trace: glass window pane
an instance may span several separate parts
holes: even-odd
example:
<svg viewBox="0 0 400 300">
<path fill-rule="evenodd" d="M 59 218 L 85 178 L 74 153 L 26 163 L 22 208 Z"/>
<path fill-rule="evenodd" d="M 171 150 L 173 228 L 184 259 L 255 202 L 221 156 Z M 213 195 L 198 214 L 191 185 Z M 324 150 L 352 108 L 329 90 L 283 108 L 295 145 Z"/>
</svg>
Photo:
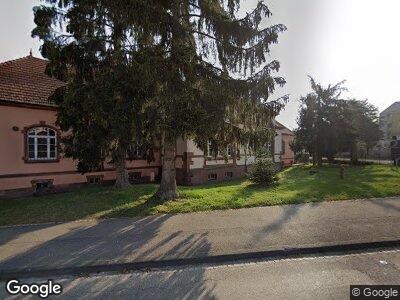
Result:
<svg viewBox="0 0 400 300">
<path fill-rule="evenodd" d="M 48 146 L 46 145 L 38 145 L 38 151 L 44 151 L 42 152 L 47 151 Z"/>
<path fill-rule="evenodd" d="M 47 136 L 48 135 L 46 130 L 44 130 L 37 132 L 36 136 L 37 135 L 42 136 Z"/>
<path fill-rule="evenodd" d="M 38 158 L 47 158 L 47 151 L 38 151 Z"/>
<path fill-rule="evenodd" d="M 36 159 L 43 160 L 51 158 L 55 159 L 57 155 L 57 135 L 56 131 L 50 128 L 44 127 L 37 127 L 35 128 L 31 128 L 27 133 L 27 154 L 28 158 L 33 160 Z M 35 150 L 37 151 L 36 156 L 35 155 Z"/>
<path fill-rule="evenodd" d="M 37 139 L 38 143 L 38 144 L 43 145 L 47 145 L 47 139 L 45 138 L 39 138 Z"/>
</svg>

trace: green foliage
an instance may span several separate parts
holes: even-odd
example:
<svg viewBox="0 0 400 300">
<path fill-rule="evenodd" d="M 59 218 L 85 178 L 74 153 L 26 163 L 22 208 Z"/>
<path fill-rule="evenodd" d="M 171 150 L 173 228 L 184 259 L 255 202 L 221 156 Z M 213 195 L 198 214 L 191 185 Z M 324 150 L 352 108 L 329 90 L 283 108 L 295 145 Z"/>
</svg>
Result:
<svg viewBox="0 0 400 300">
<path fill-rule="evenodd" d="M 94 169 L 108 156 L 121 160 L 125 152 L 137 142 L 148 146 L 148 151 L 157 143 L 161 143 L 162 149 L 173 146 L 177 137 L 191 137 L 204 150 L 209 139 L 218 141 L 220 148 L 237 141 L 247 145 L 250 141 L 256 146 L 264 144 L 271 136 L 271 121 L 287 101 L 287 96 L 273 101 L 269 98 L 277 86 L 285 85 L 285 79 L 271 75 L 279 70 L 281 64 L 277 60 L 267 61 L 271 45 L 277 43 L 279 34 L 287 28 L 281 24 L 260 27 L 262 22 L 272 14 L 261 0 L 254 10 L 241 19 L 236 16 L 241 1 L 159 0 L 115 0 L 111 1 L 45 0 L 46 5 L 35 7 L 35 28 L 31 34 L 43 40 L 42 55 L 50 60 L 48 73 L 66 82 L 67 86 L 58 92 L 56 99 L 60 107 L 58 122 L 62 129 L 70 133 L 66 141 L 66 153 L 79 161 L 79 166 L 82 171 Z"/>
<path fill-rule="evenodd" d="M 254 183 L 262 185 L 271 185 L 277 181 L 278 180 L 277 175 L 277 168 L 276 164 L 272 161 L 270 157 L 258 157 L 253 165 L 252 165 L 250 173 L 250 180 Z"/>
<path fill-rule="evenodd" d="M 356 154 L 357 143 L 361 142 L 366 143 L 367 148 L 371 148 L 379 139 L 380 135 L 378 120 L 378 113 L 377 108 L 369 104 L 366 100 L 362 101 L 353 99 L 349 100 L 345 100 L 341 98 L 341 92 L 347 90 L 342 86 L 344 82 L 325 88 L 310 77 L 313 92 L 300 99 L 301 105 L 299 112 L 298 127 L 295 133 L 296 137 L 295 142 L 291 144 L 291 148 L 295 153 L 308 152 L 313 156 L 315 162 L 321 163 L 323 156 L 332 159 L 336 153 L 347 151 Z"/>
<path fill-rule="evenodd" d="M 65 155 L 78 160 L 78 170 L 82 172 L 97 170 L 107 158 L 113 164 L 118 162 L 124 166 L 130 150 L 139 144 L 148 155 L 148 160 L 152 158 L 152 143 L 142 124 L 143 117 L 142 108 L 145 101 L 154 95 L 155 89 L 153 84 L 155 71 L 152 62 L 152 52 L 144 47 L 145 42 L 139 40 L 133 48 L 127 38 L 132 27 L 122 9 L 120 1 L 61 1 L 47 0 L 46 4 L 34 8 L 36 28 L 32 32 L 32 36 L 40 38 L 43 42 L 42 55 L 49 60 L 47 73 L 65 82 L 66 86 L 57 90 L 52 98 L 59 107 L 57 123 L 65 133 L 63 144 Z"/>
<path fill-rule="evenodd" d="M 128 189 L 118 190 L 109 186 L 90 187 L 82 188 L 74 192 L 39 197 L 8 200 L 0 200 L 0 225 L 22 224 L 67 221 L 88 218 L 131 217 L 162 213 L 177 213 L 223 209 L 227 209 L 312 202 L 354 199 L 363 199 L 377 197 L 386 197 L 400 195 L 400 172 L 391 166 L 373 165 L 367 166 L 346 167 L 344 180 L 338 180 L 338 166 L 326 166 L 319 168 L 304 166 L 289 168 L 280 173 L 280 184 L 272 187 L 266 187 L 255 185 L 246 180 L 240 180 L 214 184 L 205 186 L 179 187 L 181 197 L 180 201 L 169 201 L 161 205 L 148 200 L 157 189 L 157 185 L 136 185 Z M 310 171 L 316 171 L 318 175 L 310 175 Z"/>
</svg>

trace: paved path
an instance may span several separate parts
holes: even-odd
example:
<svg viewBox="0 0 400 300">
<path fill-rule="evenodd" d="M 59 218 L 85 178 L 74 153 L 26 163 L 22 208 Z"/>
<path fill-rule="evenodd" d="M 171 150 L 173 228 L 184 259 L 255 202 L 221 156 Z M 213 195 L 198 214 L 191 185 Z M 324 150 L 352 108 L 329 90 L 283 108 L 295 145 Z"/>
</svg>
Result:
<svg viewBox="0 0 400 300">
<path fill-rule="evenodd" d="M 63 286 L 63 294 L 56 299 L 60 299 L 131 299 L 270 299 L 349 299 L 349 288 L 351 284 L 400 284 L 400 249 L 386 252 L 368 253 L 339 256 L 315 257 L 274 261 L 263 261 L 214 266 L 198 266 L 174 269 L 159 270 L 150 272 L 136 272 L 124 274 L 101 274 L 78 278 L 69 276 L 51 278 Z M 46 282 L 45 278 L 21 279 L 22 283 L 35 282 Z M 4 281 L 0 286 L 0 299 L 7 299 Z"/>
<path fill-rule="evenodd" d="M 387 198 L 384 199 L 361 200 L 256 208 L 175 215 L 164 215 L 135 219 L 117 219 L 82 221 L 51 225 L 34 225 L 0 228 L 0 272 L 21 270 L 29 268 L 38 269 L 48 269 L 83 266 L 126 263 L 132 262 L 204 257 L 210 256 L 295 248 L 382 241 L 400 240 L 400 198 Z"/>
</svg>

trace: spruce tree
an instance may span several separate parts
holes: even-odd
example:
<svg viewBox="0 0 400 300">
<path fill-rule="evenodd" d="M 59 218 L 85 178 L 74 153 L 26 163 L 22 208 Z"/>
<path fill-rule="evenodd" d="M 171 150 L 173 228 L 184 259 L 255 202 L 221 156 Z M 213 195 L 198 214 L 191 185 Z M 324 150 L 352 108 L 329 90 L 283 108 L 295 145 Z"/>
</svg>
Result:
<svg viewBox="0 0 400 300">
<path fill-rule="evenodd" d="M 199 147 L 207 151 L 207 140 L 214 140 L 215 152 L 226 147 L 228 143 L 252 144 L 254 148 L 265 145 L 272 137 L 272 130 L 271 120 L 284 104 L 286 98 L 273 101 L 269 99 L 277 84 L 282 85 L 286 82 L 280 77 L 273 77 L 272 73 L 279 70 L 280 64 L 277 60 L 268 61 L 271 45 L 278 42 L 278 34 L 286 29 L 284 25 L 277 25 L 261 28 L 260 23 L 272 14 L 264 2 L 259 2 L 254 10 L 241 18 L 237 17 L 240 1 L 206 0 L 190 0 L 156 1 L 149 1 L 141 8 L 145 15 L 159 14 L 153 23 L 147 19 L 140 25 L 155 38 L 153 44 L 163 51 L 155 66 L 160 69 L 156 96 L 149 101 L 146 110 L 153 121 L 149 128 L 158 135 L 156 139 L 160 140 L 163 156 L 163 171 L 160 187 L 156 195 L 161 201 L 178 198 L 175 176 L 176 139 L 180 137 L 193 139 Z"/>
<path fill-rule="evenodd" d="M 113 151 L 121 163 L 128 147 L 135 138 L 135 132 L 149 147 L 160 146 L 162 154 L 162 175 L 160 187 L 156 195 L 161 201 L 178 198 L 175 175 L 176 139 L 180 137 L 193 139 L 205 152 L 208 140 L 215 141 L 215 152 L 231 143 L 251 144 L 255 148 L 263 146 L 272 136 L 272 119 L 284 105 L 286 97 L 271 101 L 270 96 L 277 85 L 284 85 L 285 79 L 271 75 L 280 69 L 279 61 L 269 59 L 271 45 L 278 42 L 278 35 L 287 28 L 283 25 L 274 25 L 261 28 L 261 22 L 272 14 L 261 0 L 252 12 L 248 13 L 242 18 L 237 17 L 240 0 L 121 0 L 109 1 L 47 0 L 47 5 L 36 9 L 35 20 L 37 27 L 32 33 L 45 41 L 41 53 L 50 60 L 50 67 L 54 74 L 64 74 L 68 84 L 60 101 L 60 123 L 64 129 L 72 129 L 72 152 L 82 165 L 91 167 L 109 155 L 110 146 L 118 150 L 121 144 L 122 151 Z M 98 114 L 79 106 L 78 101 L 94 105 L 103 113 L 107 112 L 106 120 L 98 116 L 89 123 L 96 127 L 93 134 L 84 129 L 87 117 Z M 82 145 L 87 139 L 95 141 L 99 146 L 97 155 L 88 155 L 88 146 Z M 59 23 L 67 24 L 66 30 L 68 37 L 56 30 Z M 107 81 L 108 76 L 117 74 L 116 70 L 122 75 Z M 105 95 L 98 101 L 93 100 L 100 92 Z M 85 77 L 94 78 L 89 87 Z M 84 138 L 77 137 L 79 131 Z M 117 125 L 114 120 L 122 120 Z"/>
<path fill-rule="evenodd" d="M 312 92 L 300 98 L 301 105 L 299 110 L 298 127 L 295 131 L 295 142 L 291 145 L 293 150 L 296 152 L 306 151 L 312 155 L 314 164 L 322 165 L 322 157 L 326 157 L 331 162 L 334 160 L 334 156 L 340 152 L 349 152 L 351 155 L 351 163 L 357 164 L 358 143 L 365 143 L 368 150 L 374 146 L 380 138 L 381 134 L 379 129 L 378 114 L 378 109 L 364 100 L 351 99 L 347 100 L 341 98 L 341 93 L 347 89 L 343 87 L 343 81 L 335 85 L 323 86 L 310 77 Z"/>
<path fill-rule="evenodd" d="M 58 105 L 58 114 L 57 123 L 64 132 L 63 145 L 65 155 L 78 160 L 78 170 L 83 173 L 91 171 L 101 170 L 105 161 L 114 165 L 116 170 L 116 187 L 129 187 L 129 180 L 126 168 L 126 160 L 134 157 L 137 148 L 142 147 L 148 158 L 152 158 L 151 147 L 147 147 L 143 141 L 145 136 L 139 125 L 141 121 L 140 111 L 145 100 L 152 96 L 152 77 L 153 68 L 148 58 L 151 54 L 145 48 L 145 38 L 133 45 L 130 37 L 132 28 L 120 2 L 116 1 L 87 1 L 63 0 L 57 1 L 47 0 L 45 5 L 34 7 L 34 19 L 36 26 L 31 35 L 40 38 L 43 42 L 41 53 L 49 62 L 46 70 L 48 74 L 66 82 L 66 86 L 57 90 L 52 98 Z"/>
<path fill-rule="evenodd" d="M 299 111 L 299 116 L 297 121 L 298 127 L 295 131 L 295 142 L 292 146 L 292 149 L 298 152 L 304 149 L 311 154 L 313 159 L 313 164 L 322 165 L 322 161 L 323 157 L 333 158 L 338 149 L 338 139 L 341 132 L 339 118 L 342 115 L 339 112 L 338 105 L 341 101 L 341 93 L 347 89 L 343 87 L 344 81 L 336 84 L 325 87 L 318 83 L 310 76 L 312 92 L 300 98 L 301 105 Z"/>
</svg>

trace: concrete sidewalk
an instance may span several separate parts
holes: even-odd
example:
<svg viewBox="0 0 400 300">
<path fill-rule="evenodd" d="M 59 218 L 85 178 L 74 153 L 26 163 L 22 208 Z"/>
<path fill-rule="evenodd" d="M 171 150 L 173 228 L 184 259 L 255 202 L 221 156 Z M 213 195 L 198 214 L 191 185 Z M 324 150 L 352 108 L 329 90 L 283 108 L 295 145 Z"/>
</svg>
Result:
<svg viewBox="0 0 400 300">
<path fill-rule="evenodd" d="M 0 273 L 28 269 L 53 269 L 75 267 L 190 258 L 197 258 L 221 255 L 285 249 L 290 248 L 317 247 L 335 245 L 400 240 L 400 197 L 380 199 L 360 200 L 255 208 L 175 215 L 162 215 L 136 219 L 89 220 L 56 224 L 32 225 L 0 228 Z"/>
</svg>

